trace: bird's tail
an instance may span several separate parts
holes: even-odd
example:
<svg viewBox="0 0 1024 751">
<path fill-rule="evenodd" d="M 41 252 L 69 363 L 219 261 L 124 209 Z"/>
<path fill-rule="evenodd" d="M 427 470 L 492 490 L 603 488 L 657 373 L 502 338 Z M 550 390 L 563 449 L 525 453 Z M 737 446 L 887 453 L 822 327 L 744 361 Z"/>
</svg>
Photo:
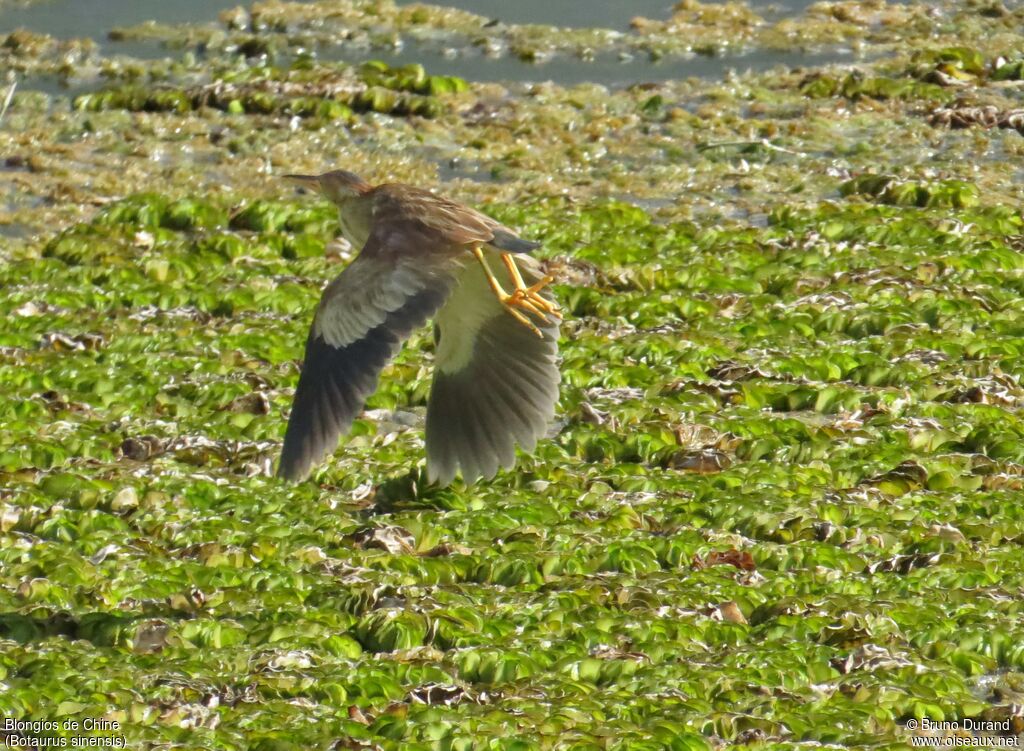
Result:
<svg viewBox="0 0 1024 751">
<path fill-rule="evenodd" d="M 507 229 L 496 229 L 493 234 L 493 238 L 489 244 L 503 251 L 513 253 L 529 253 L 540 247 L 540 243 L 522 239 Z"/>
</svg>

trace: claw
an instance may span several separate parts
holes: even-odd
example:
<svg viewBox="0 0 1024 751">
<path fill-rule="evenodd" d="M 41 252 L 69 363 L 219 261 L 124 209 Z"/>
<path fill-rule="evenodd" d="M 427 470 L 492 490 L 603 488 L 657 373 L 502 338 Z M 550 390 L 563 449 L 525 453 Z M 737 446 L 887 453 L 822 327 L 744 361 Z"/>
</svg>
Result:
<svg viewBox="0 0 1024 751">
<path fill-rule="evenodd" d="M 503 305 L 505 305 L 507 312 L 532 331 L 540 338 L 543 338 L 543 332 L 531 321 L 522 313 L 514 307 L 502 300 Z"/>
<path fill-rule="evenodd" d="M 549 276 L 545 276 L 538 282 L 525 290 L 525 294 L 540 308 L 546 313 L 551 315 L 561 320 L 561 314 L 557 304 L 553 301 L 549 300 L 538 294 L 540 290 L 544 289 L 553 281 L 553 277 Z"/>
<path fill-rule="evenodd" d="M 492 290 L 500 302 L 513 317 L 532 331 L 539 337 L 543 338 L 544 333 L 521 311 L 525 311 L 548 323 L 551 319 L 560 320 L 561 316 L 555 303 L 544 298 L 538 293 L 553 281 L 552 277 L 546 276 L 531 286 L 526 285 L 515 262 L 509 254 L 502 254 L 502 260 L 508 271 L 514 286 L 512 293 L 507 293 L 495 277 L 486 262 L 482 249 L 478 247 L 473 250 L 484 271 Z"/>
<path fill-rule="evenodd" d="M 539 292 L 546 287 L 553 281 L 553 277 L 547 275 L 531 286 L 527 286 L 523 279 L 516 263 L 510 254 L 504 253 L 501 258 L 510 275 L 514 285 L 513 297 L 518 296 L 518 300 L 532 302 L 533 312 L 545 319 L 545 314 L 552 314 L 557 320 L 561 318 L 557 305 L 541 296 Z"/>
<path fill-rule="evenodd" d="M 513 307 L 521 308 L 534 315 L 542 319 L 547 317 L 546 312 L 536 305 L 536 299 L 528 296 L 524 290 L 515 289 L 506 299 L 502 301 L 505 305 Z"/>
</svg>

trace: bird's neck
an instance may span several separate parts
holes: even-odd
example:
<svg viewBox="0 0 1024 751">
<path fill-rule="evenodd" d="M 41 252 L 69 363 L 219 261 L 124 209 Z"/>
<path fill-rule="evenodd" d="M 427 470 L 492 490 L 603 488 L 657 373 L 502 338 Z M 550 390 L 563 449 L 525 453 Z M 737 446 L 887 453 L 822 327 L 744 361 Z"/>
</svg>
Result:
<svg viewBox="0 0 1024 751">
<path fill-rule="evenodd" d="M 355 250 L 361 249 L 366 242 L 369 235 L 372 218 L 371 206 L 360 196 L 338 202 L 339 214 L 339 222 L 342 234 Z"/>
</svg>

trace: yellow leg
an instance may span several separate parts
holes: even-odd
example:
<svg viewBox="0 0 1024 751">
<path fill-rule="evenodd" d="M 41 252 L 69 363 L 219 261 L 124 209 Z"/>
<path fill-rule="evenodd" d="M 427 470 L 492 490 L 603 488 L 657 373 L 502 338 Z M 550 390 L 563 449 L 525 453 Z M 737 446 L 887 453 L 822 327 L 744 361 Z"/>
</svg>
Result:
<svg viewBox="0 0 1024 751">
<path fill-rule="evenodd" d="M 476 247 L 473 251 L 483 269 L 488 282 L 499 301 L 514 318 L 530 329 L 539 337 L 543 338 L 543 332 L 521 312 L 516 309 L 517 303 L 514 297 L 506 292 L 492 272 L 487 263 L 481 247 Z"/>
<path fill-rule="evenodd" d="M 519 295 L 524 302 L 528 302 L 530 308 L 540 315 L 549 314 L 557 318 L 561 318 L 557 305 L 539 295 L 539 291 L 549 285 L 554 279 L 550 276 L 545 276 L 533 285 L 528 287 L 522 277 L 516 263 L 511 254 L 503 253 L 501 257 L 503 262 L 510 274 L 515 288 L 513 295 Z"/>
</svg>

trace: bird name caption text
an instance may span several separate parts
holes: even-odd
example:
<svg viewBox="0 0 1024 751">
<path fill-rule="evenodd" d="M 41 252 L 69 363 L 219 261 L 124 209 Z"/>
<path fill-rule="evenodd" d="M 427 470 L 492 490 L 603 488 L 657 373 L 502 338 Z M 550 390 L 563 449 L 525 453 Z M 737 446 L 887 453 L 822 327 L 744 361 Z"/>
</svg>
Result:
<svg viewBox="0 0 1024 751">
<path fill-rule="evenodd" d="M 10 748 L 123 748 L 127 746 L 126 739 L 120 733 L 121 725 L 118 721 L 99 718 L 67 719 L 57 720 L 21 720 L 10 718 L 3 718 L 0 722 L 0 740 Z"/>
</svg>

